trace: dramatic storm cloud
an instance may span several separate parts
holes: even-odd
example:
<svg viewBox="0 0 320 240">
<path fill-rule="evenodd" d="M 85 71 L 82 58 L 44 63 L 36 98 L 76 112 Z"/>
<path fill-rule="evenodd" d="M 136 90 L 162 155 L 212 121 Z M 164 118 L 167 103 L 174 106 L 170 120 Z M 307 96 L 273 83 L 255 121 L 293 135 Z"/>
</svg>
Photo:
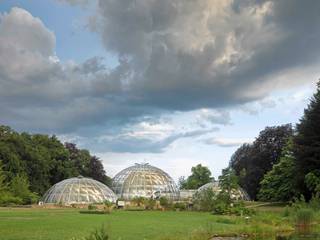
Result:
<svg viewBox="0 0 320 240">
<path fill-rule="evenodd" d="M 320 15 L 320 2 L 292 0 L 276 1 L 224 0 L 99 0 L 86 25 L 99 37 L 105 50 L 100 56 L 93 56 L 80 64 L 77 60 L 61 61 L 56 52 L 56 35 L 41 20 L 22 8 L 13 7 L 10 11 L 0 13 L 0 112 L 5 113 L 1 117 L 1 123 L 10 125 L 18 129 L 69 134 L 88 128 L 95 129 L 91 134 L 96 139 L 102 139 L 105 134 L 99 127 L 119 130 L 102 141 L 107 151 L 123 152 L 162 152 L 169 145 L 178 139 L 204 135 L 213 129 L 216 125 L 229 126 L 234 123 L 228 110 L 236 108 L 245 109 L 248 103 L 261 100 L 261 106 L 266 108 L 275 107 L 273 100 L 267 101 L 263 99 L 274 91 L 301 84 L 304 80 L 276 77 L 284 72 L 297 71 L 307 65 L 318 66 L 319 61 Z M 146 117 L 154 121 L 164 115 L 186 112 L 199 111 L 195 116 L 196 128 L 186 131 L 173 131 L 160 139 L 127 135 Z M 226 146 L 238 145 L 238 141 L 224 141 L 214 138 L 205 143 Z M 112 55 L 117 62 L 110 67 L 103 57 L 107 54 Z M 72 5 L 89 3 L 85 0 L 72 1 L 58 0 Z"/>
</svg>

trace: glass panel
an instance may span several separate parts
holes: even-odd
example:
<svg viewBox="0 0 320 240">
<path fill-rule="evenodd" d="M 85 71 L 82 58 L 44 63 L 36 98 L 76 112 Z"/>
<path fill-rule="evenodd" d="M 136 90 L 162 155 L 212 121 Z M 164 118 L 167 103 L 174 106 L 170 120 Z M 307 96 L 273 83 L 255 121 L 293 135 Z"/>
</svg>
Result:
<svg viewBox="0 0 320 240">
<path fill-rule="evenodd" d="M 89 178 L 85 178 L 80 176 L 81 177 L 67 179 L 60 182 L 51 187 L 44 195 L 42 199 L 44 203 L 65 204 L 82 203 L 86 204 L 91 203 L 99 203 L 103 202 L 107 200 L 113 202 L 115 202 L 117 198 L 113 191 L 103 184 L 95 180 Z"/>
<path fill-rule="evenodd" d="M 131 199 L 138 196 L 147 197 L 156 197 L 155 193 L 159 192 L 161 196 L 165 196 L 173 200 L 177 200 L 179 197 L 179 192 L 172 178 L 166 173 L 160 169 L 155 167 L 148 164 L 136 164 L 133 166 L 125 169 L 120 172 L 113 178 L 113 182 L 112 187 L 115 193 L 121 198 L 127 199 Z"/>
</svg>

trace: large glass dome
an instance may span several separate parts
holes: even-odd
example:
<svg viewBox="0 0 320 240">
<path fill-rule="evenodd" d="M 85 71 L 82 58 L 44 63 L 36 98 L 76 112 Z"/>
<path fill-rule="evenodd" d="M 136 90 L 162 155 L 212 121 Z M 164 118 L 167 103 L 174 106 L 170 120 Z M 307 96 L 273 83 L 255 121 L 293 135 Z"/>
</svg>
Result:
<svg viewBox="0 0 320 240">
<path fill-rule="evenodd" d="M 82 204 L 97 203 L 101 203 L 107 200 L 113 202 L 115 202 L 117 198 L 113 191 L 103 184 L 102 183 L 92 179 L 80 176 L 78 177 L 72 178 L 61 181 L 51 187 L 44 195 L 42 199 L 43 203 L 60 204 L 68 205 L 71 204 Z"/>
<path fill-rule="evenodd" d="M 164 196 L 171 200 L 175 200 L 179 198 L 179 192 L 173 179 L 165 172 L 160 169 L 150 165 L 146 163 L 147 164 L 136 164 L 121 171 L 113 178 L 113 182 L 112 187 L 114 191 L 119 197 L 124 199 L 129 200 L 135 197 L 158 198 Z"/>
<path fill-rule="evenodd" d="M 232 191 L 232 193 L 231 198 L 241 200 L 250 201 L 250 197 L 249 196 L 244 189 L 240 188 L 239 189 Z M 218 181 L 213 181 L 215 182 L 211 182 L 204 185 L 199 188 L 198 188 L 197 192 L 200 192 L 207 189 L 212 189 L 214 193 L 215 192 L 217 193 L 221 191 L 221 189 Z"/>
</svg>

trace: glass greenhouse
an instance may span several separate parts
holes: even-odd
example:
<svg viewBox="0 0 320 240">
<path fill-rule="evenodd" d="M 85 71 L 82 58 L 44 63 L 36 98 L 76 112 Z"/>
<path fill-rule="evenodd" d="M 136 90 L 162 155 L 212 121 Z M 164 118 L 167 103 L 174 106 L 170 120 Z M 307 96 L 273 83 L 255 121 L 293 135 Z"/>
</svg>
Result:
<svg viewBox="0 0 320 240">
<path fill-rule="evenodd" d="M 164 196 L 171 200 L 175 200 L 179 198 L 179 192 L 173 179 L 165 172 L 160 169 L 150 165 L 146 163 L 147 164 L 136 164 L 119 172 L 113 179 L 112 187 L 115 193 L 121 198 L 128 200 L 132 199 L 135 197 L 158 198 Z"/>
<path fill-rule="evenodd" d="M 250 197 L 249 196 L 245 190 L 241 188 L 240 188 L 237 190 L 232 191 L 232 195 L 231 198 L 241 200 L 250 201 Z M 201 192 L 202 191 L 210 188 L 215 192 L 220 192 L 221 190 L 218 181 L 214 181 L 206 184 L 200 187 L 197 191 L 197 192 Z"/>
<path fill-rule="evenodd" d="M 115 202 L 117 198 L 113 191 L 106 186 L 102 183 L 92 179 L 80 176 L 73 178 L 67 179 L 57 183 L 48 190 L 44 195 L 42 199 L 44 204 L 64 204 L 62 205 L 79 204 L 100 203 L 107 200 L 113 202 Z"/>
</svg>

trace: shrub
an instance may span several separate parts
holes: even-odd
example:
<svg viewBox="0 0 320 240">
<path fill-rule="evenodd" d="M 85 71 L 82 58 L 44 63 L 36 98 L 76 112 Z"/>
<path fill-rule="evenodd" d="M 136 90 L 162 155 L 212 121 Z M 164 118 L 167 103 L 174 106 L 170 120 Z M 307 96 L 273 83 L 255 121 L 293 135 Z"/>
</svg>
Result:
<svg viewBox="0 0 320 240">
<path fill-rule="evenodd" d="M 102 226 L 101 228 L 95 230 L 89 234 L 89 236 L 82 238 L 76 238 L 74 237 L 70 239 L 72 240 L 109 240 L 109 236 L 107 232 L 106 227 Z"/>
<path fill-rule="evenodd" d="M 88 237 L 85 237 L 85 240 L 108 240 L 109 238 L 109 236 L 105 227 L 102 226 L 100 229 L 97 229 L 92 232 Z"/>
<path fill-rule="evenodd" d="M 181 202 L 176 202 L 173 206 L 174 209 L 177 210 L 186 210 L 187 207 L 185 203 Z"/>
<path fill-rule="evenodd" d="M 19 205 L 23 204 L 23 200 L 21 198 L 13 196 L 13 194 L 9 192 L 1 192 L 0 197 L 0 206 L 18 205 Z"/>
<path fill-rule="evenodd" d="M 88 210 L 97 210 L 97 206 L 93 205 L 94 204 L 89 204 L 88 206 Z"/>
<path fill-rule="evenodd" d="M 206 189 L 196 193 L 193 200 L 194 200 L 194 205 L 197 210 L 204 211 L 213 211 L 215 207 L 216 203 L 215 201 L 217 197 L 217 196 L 213 191 L 212 189 Z"/>
<path fill-rule="evenodd" d="M 130 201 L 135 204 L 139 207 L 143 205 L 144 204 L 146 199 L 143 197 L 135 197 Z"/>
<path fill-rule="evenodd" d="M 160 197 L 159 201 L 161 206 L 164 208 L 168 209 L 170 205 L 170 203 L 168 199 L 166 197 L 162 196 L 163 197 Z"/>
<path fill-rule="evenodd" d="M 146 199 L 144 204 L 146 208 L 146 209 L 150 210 L 154 209 L 154 208 L 156 204 L 156 200 L 149 198 L 150 199 Z"/>
<path fill-rule="evenodd" d="M 290 213 L 289 207 L 287 205 L 284 210 L 283 215 L 285 217 L 289 217 Z"/>
</svg>

